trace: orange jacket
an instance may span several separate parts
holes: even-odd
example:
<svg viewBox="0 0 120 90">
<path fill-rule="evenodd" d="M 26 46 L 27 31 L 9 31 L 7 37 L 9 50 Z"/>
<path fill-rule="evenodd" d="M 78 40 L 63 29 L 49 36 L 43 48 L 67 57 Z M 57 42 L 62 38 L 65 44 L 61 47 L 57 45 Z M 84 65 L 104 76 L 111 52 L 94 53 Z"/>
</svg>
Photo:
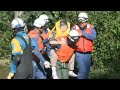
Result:
<svg viewBox="0 0 120 90">
<path fill-rule="evenodd" d="M 38 46 L 39 50 L 42 50 L 44 47 L 42 41 L 42 40 L 39 36 L 37 32 L 33 30 L 31 30 L 28 34 L 30 38 L 37 38 L 38 40 Z"/>
<path fill-rule="evenodd" d="M 74 52 L 74 49 L 68 46 L 67 43 L 63 45 L 61 45 L 60 49 L 57 50 L 56 53 L 59 61 L 61 62 L 65 62 L 69 61 L 69 60 Z M 59 41 L 61 41 L 63 38 L 66 42 L 67 37 L 60 37 L 56 39 Z"/>
<path fill-rule="evenodd" d="M 93 50 L 93 42 L 92 41 L 85 38 L 86 37 L 81 36 L 77 43 L 76 44 L 77 48 L 76 51 L 81 52 L 92 52 Z M 89 34 L 91 33 L 91 27 L 92 25 L 91 24 L 87 24 L 87 27 L 85 31 L 88 35 Z M 76 25 L 74 26 L 78 29 L 75 29 L 79 32 L 77 33 L 81 33 L 80 28 Z"/>
</svg>

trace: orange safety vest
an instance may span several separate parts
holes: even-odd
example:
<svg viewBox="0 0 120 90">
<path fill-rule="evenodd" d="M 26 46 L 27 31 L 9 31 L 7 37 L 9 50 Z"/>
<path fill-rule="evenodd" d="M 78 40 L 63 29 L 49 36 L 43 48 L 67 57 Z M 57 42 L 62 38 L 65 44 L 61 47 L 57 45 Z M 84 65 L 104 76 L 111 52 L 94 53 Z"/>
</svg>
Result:
<svg viewBox="0 0 120 90">
<path fill-rule="evenodd" d="M 76 51 L 81 52 L 92 52 L 93 50 L 93 41 L 90 40 L 85 38 L 86 37 L 81 36 L 77 43 L 76 44 L 77 48 Z M 94 27 L 90 24 L 87 24 L 87 27 L 85 31 L 88 35 L 89 34 L 91 33 L 91 27 Z M 80 29 L 76 24 L 73 28 L 75 27 L 78 33 L 81 33 Z"/>
<path fill-rule="evenodd" d="M 57 50 L 56 53 L 59 61 L 61 62 L 65 62 L 69 61 L 69 60 L 74 52 L 74 49 L 70 47 L 66 44 L 65 45 L 61 45 L 60 49 Z M 61 41 L 63 38 L 66 42 L 67 38 L 68 37 L 60 37 L 56 39 L 59 41 Z"/>
<path fill-rule="evenodd" d="M 36 31 L 32 30 L 28 33 L 28 34 L 30 38 L 37 38 L 38 40 L 38 46 L 39 50 L 42 50 L 44 47 L 42 41 L 42 40 Z"/>
</svg>

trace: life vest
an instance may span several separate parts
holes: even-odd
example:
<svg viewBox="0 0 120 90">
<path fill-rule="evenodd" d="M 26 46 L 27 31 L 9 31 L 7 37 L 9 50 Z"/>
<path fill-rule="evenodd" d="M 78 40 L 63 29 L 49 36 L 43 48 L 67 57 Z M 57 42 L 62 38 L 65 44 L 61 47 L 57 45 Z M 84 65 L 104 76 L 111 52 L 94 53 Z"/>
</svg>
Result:
<svg viewBox="0 0 120 90">
<path fill-rule="evenodd" d="M 37 38 L 38 40 L 38 46 L 39 50 L 42 50 L 44 47 L 42 41 L 42 40 L 36 31 L 32 30 L 28 33 L 28 34 L 30 38 Z"/>
<path fill-rule="evenodd" d="M 62 20 L 59 20 L 59 21 L 55 23 L 55 25 L 51 31 L 50 30 L 49 36 L 55 29 L 56 31 L 55 39 L 61 36 L 62 35 L 63 36 L 67 36 L 69 34 L 70 28 L 70 24 L 71 23 L 67 22 L 68 28 L 63 35 L 60 29 L 60 21 Z"/>
<path fill-rule="evenodd" d="M 49 37 L 50 30 L 47 28 L 47 32 L 43 32 L 41 35 L 43 39 L 45 39 Z"/>
<path fill-rule="evenodd" d="M 69 60 L 74 52 L 74 49 L 68 46 L 67 43 L 63 45 L 61 45 L 61 46 L 56 52 L 58 59 L 60 62 L 65 62 L 69 61 Z M 57 41 L 61 41 L 62 39 L 66 41 L 67 39 L 67 37 L 63 36 L 65 37 L 61 37 L 57 38 Z"/>
<path fill-rule="evenodd" d="M 76 51 L 81 52 L 92 52 L 93 50 L 93 41 L 90 40 L 85 38 L 86 37 L 81 36 L 77 43 L 76 44 L 77 48 Z M 90 34 L 91 32 L 91 27 L 94 27 L 90 24 L 87 24 L 87 28 L 85 29 L 85 33 Z M 75 25 L 73 28 L 74 30 L 74 27 L 76 31 L 77 29 L 78 33 L 81 33 L 79 26 Z"/>
</svg>

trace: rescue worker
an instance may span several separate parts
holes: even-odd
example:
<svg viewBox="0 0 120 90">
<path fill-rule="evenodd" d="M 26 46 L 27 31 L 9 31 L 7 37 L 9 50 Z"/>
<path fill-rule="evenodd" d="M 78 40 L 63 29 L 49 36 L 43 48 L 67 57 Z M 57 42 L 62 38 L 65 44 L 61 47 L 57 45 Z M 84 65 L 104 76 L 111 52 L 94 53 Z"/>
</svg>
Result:
<svg viewBox="0 0 120 90">
<path fill-rule="evenodd" d="M 40 15 L 39 19 L 44 22 L 45 22 L 45 24 L 43 27 L 42 25 L 43 31 L 41 34 L 41 38 L 43 39 L 44 47 L 44 54 L 43 55 L 46 60 L 50 62 L 50 57 L 49 59 L 48 53 L 49 53 L 46 47 L 49 43 L 49 37 L 50 29 L 48 27 L 49 21 L 49 17 L 45 14 L 41 14 L 43 15 Z M 51 68 L 44 69 L 46 70 L 46 73 L 47 79 L 52 79 L 52 73 Z"/>
<path fill-rule="evenodd" d="M 56 24 L 56 27 L 54 27 L 54 29 L 52 29 L 51 33 L 50 31 L 50 36 L 52 32 L 55 28 L 56 28 L 56 32 L 57 33 L 53 32 L 54 34 L 52 35 L 56 37 L 55 38 L 56 39 L 62 36 L 67 36 L 69 34 L 70 28 L 70 23 L 63 20 L 59 20 Z M 53 79 L 58 79 L 58 77 L 56 73 L 56 68 L 57 56 L 55 51 L 57 51 L 55 49 L 51 49 L 50 54 L 50 60 L 51 58 L 50 62 L 51 60 L 52 70 L 52 75 Z M 69 70 L 70 70 L 68 74 L 70 75 L 68 76 L 72 76 L 76 77 L 77 75 L 73 72 L 74 68 L 74 61 L 75 57 L 74 59 L 74 53 L 69 61 Z M 55 40 L 54 39 L 54 38 L 51 39 Z"/>
<path fill-rule="evenodd" d="M 44 26 L 42 26 L 43 32 L 41 33 L 41 37 L 43 40 L 44 46 L 46 46 L 48 44 L 49 40 L 49 36 L 50 30 L 47 25 L 49 21 L 49 17 L 45 14 L 41 14 L 43 15 L 40 15 L 39 19 L 43 22 L 45 22 Z M 44 50 L 47 54 L 46 48 L 47 47 L 44 47 Z"/>
<path fill-rule="evenodd" d="M 31 41 L 31 40 L 25 32 L 24 29 L 25 24 L 22 19 L 18 18 L 14 18 L 12 22 L 11 21 L 11 25 L 13 32 L 13 38 L 11 42 L 12 46 L 12 57 L 10 63 L 10 71 L 8 77 L 7 75 L 7 79 L 32 79 L 33 72 L 32 61 L 32 46 L 34 46 L 34 42 Z"/>
<path fill-rule="evenodd" d="M 33 78 L 42 79 L 46 79 L 46 76 L 45 68 L 46 68 L 50 68 L 50 63 L 44 59 L 46 58 L 43 57 L 44 49 L 44 43 L 42 38 L 41 33 L 43 33 L 43 28 L 41 27 L 45 25 L 45 22 L 38 18 L 34 21 L 33 26 L 34 24 L 34 29 L 29 32 L 28 34 L 33 41 L 35 42 L 37 48 L 35 52 L 36 54 L 36 55 L 35 54 L 33 59 L 35 60 L 33 61 L 34 73 Z M 44 65 L 45 67 L 44 69 Z M 37 57 L 36 56 L 37 54 Z"/>
<path fill-rule="evenodd" d="M 45 14 L 41 14 L 43 15 L 40 15 L 39 19 L 44 22 L 45 22 L 45 25 L 41 27 L 43 27 L 43 33 L 41 35 L 44 40 L 48 38 L 50 30 L 47 25 L 49 21 L 49 17 Z"/>
<path fill-rule="evenodd" d="M 50 41 L 50 44 L 56 45 L 58 46 L 54 46 L 57 48 L 56 52 L 57 58 L 56 69 L 55 67 L 57 74 L 58 78 L 61 79 L 69 79 L 69 74 L 68 76 L 69 71 L 68 64 L 69 66 L 69 61 L 74 53 L 75 47 L 75 45 L 79 38 L 80 37 L 77 31 L 73 30 L 71 30 L 69 36 L 67 37 L 68 36 L 64 36 L 58 37 L 56 40 L 58 41 Z M 63 30 L 64 32 L 64 29 L 60 29 Z"/>
<path fill-rule="evenodd" d="M 76 30 L 79 34 L 81 36 L 77 43 L 76 44 L 76 48 L 75 55 L 76 59 L 75 59 L 77 63 L 79 73 L 78 71 L 78 79 L 88 79 L 89 71 L 90 71 L 91 61 L 92 61 L 91 58 L 92 57 L 91 54 L 93 50 L 93 40 L 97 39 L 96 38 L 96 32 L 93 25 L 89 24 L 88 21 L 88 17 L 87 13 L 83 12 L 81 12 L 78 16 L 78 24 L 74 25 L 72 29 Z"/>
</svg>

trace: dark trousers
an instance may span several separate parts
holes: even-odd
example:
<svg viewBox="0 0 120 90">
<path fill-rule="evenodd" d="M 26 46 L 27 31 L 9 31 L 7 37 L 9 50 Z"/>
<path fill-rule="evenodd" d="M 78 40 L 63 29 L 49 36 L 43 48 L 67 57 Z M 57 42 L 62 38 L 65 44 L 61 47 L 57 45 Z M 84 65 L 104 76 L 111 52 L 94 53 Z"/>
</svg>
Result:
<svg viewBox="0 0 120 90">
<path fill-rule="evenodd" d="M 91 54 L 85 54 L 77 52 L 75 54 L 75 59 L 77 64 L 78 70 L 78 79 L 88 79 L 88 77 L 91 65 Z"/>
</svg>

